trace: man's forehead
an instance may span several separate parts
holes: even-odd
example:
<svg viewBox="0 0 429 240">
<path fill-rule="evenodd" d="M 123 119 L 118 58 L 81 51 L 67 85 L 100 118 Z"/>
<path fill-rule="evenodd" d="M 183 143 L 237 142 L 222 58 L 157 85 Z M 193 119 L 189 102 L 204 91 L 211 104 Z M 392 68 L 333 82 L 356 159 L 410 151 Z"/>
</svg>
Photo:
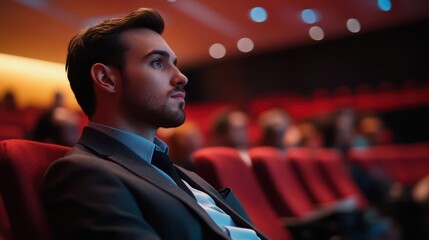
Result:
<svg viewBox="0 0 429 240">
<path fill-rule="evenodd" d="M 148 29 L 141 28 L 139 29 L 133 29 L 125 31 L 122 35 L 122 40 L 127 46 L 128 50 L 132 49 L 135 50 L 139 49 L 147 52 L 148 53 L 155 52 L 153 53 L 160 52 L 164 52 L 168 54 L 171 58 L 176 58 L 175 54 L 163 37 L 159 34 L 152 30 Z"/>
</svg>

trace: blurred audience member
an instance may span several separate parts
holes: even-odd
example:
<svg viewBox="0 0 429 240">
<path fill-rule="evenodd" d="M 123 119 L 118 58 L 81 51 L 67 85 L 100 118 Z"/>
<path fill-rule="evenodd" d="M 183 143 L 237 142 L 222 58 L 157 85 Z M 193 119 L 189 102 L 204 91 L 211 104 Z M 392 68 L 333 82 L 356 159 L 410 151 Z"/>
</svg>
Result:
<svg viewBox="0 0 429 240">
<path fill-rule="evenodd" d="M 174 163 L 180 166 L 189 170 L 194 171 L 194 166 L 191 155 L 195 151 L 205 146 L 203 135 L 199 128 L 194 122 L 187 121 L 182 125 L 173 129 L 168 137 L 167 141 L 169 142 L 169 154 Z"/>
<path fill-rule="evenodd" d="M 391 192 L 390 208 L 395 220 L 400 225 L 401 240 L 424 240 L 429 239 L 429 175 L 414 184 L 404 185 L 397 183 L 392 187 Z"/>
<path fill-rule="evenodd" d="M 412 197 L 414 200 L 415 201 L 421 204 L 425 205 L 429 207 L 429 175 L 428 175 L 422 179 L 418 182 L 417 182 L 413 188 L 412 193 Z"/>
<path fill-rule="evenodd" d="M 384 127 L 382 119 L 377 115 L 369 113 L 359 114 L 361 117 L 352 109 L 340 109 L 332 114 L 326 125 L 324 134 L 325 138 L 325 143 L 327 147 L 334 147 L 344 153 L 351 147 L 354 146 L 364 147 L 390 143 L 392 142 L 392 136 L 390 131 Z"/>
<path fill-rule="evenodd" d="M 306 147 L 313 148 L 322 147 L 324 143 L 323 142 L 323 137 L 318 128 L 318 127 L 314 121 L 310 120 L 306 120 L 297 124 L 297 128 L 298 128 L 301 134 L 301 138 L 299 143 L 298 146 L 301 147 Z M 289 129 L 288 132 L 289 134 Z"/>
<path fill-rule="evenodd" d="M 75 144 L 78 140 L 80 133 L 80 120 L 79 115 L 75 112 L 65 107 L 63 103 L 63 97 L 61 93 L 56 93 L 54 96 L 53 102 L 50 109 L 45 113 L 40 116 L 36 123 L 33 133 L 33 139 L 37 141 L 57 144 L 67 146 L 71 146 Z"/>
<path fill-rule="evenodd" d="M 324 131 L 325 141 L 326 147 L 332 147 L 338 149 L 341 153 L 346 153 L 351 146 L 355 136 L 356 116 L 355 111 L 351 109 L 345 108 L 334 112 L 326 124 Z"/>
<path fill-rule="evenodd" d="M 9 90 L 7 91 L 6 91 L 1 102 L 0 106 L 0 110 L 7 112 L 17 111 L 19 110 L 17 105 L 15 95 L 13 91 Z"/>
<path fill-rule="evenodd" d="M 260 145 L 265 146 L 271 146 L 282 150 L 286 150 L 285 134 L 290 124 L 291 124 L 290 119 L 287 113 L 281 109 L 277 108 L 273 108 L 261 113 L 258 118 L 258 121 L 261 128 L 262 134 Z"/>
<path fill-rule="evenodd" d="M 293 147 L 300 147 L 303 141 L 303 137 L 304 137 L 301 129 L 297 124 L 293 124 L 289 126 L 284 136 L 284 143 L 286 147 L 286 148 Z"/>
<path fill-rule="evenodd" d="M 64 97 L 62 93 L 60 92 L 56 92 L 54 95 L 54 97 L 51 108 L 59 107 L 63 107 L 65 106 L 64 101 Z"/>
<path fill-rule="evenodd" d="M 352 147 L 356 137 L 357 113 L 352 109 L 341 109 L 333 113 L 326 125 L 325 132 L 325 147 L 330 147 L 335 148 L 345 156 L 348 150 Z M 389 190 L 392 183 L 391 179 L 385 174 L 379 171 L 383 170 L 376 168 L 372 169 L 369 171 L 361 166 L 353 162 L 346 162 L 350 172 L 355 181 L 367 198 L 374 206 L 383 207 L 388 198 Z"/>
<path fill-rule="evenodd" d="M 352 143 L 353 146 L 363 146 L 361 147 L 370 146 L 391 143 L 392 137 L 390 132 L 384 126 L 383 122 L 381 118 L 374 114 L 365 114 L 359 121 L 357 127 L 357 132 Z"/>
<path fill-rule="evenodd" d="M 284 141 L 287 148 L 292 147 L 302 147 L 315 148 L 324 146 L 323 136 L 320 131 L 319 128 L 314 120 L 310 119 L 304 120 L 299 122 L 295 124 L 292 124 L 288 127 L 284 137 Z"/>
<path fill-rule="evenodd" d="M 7 90 L 4 94 L 0 102 L 0 140 L 6 139 L 19 138 L 26 138 L 28 134 L 27 122 L 28 121 L 22 110 L 18 107 L 16 102 L 15 93 L 11 90 Z"/>
<path fill-rule="evenodd" d="M 224 146 L 233 148 L 237 149 L 240 155 L 245 163 L 250 166 L 251 165 L 251 161 L 247 151 L 250 146 L 249 131 L 249 119 L 248 115 L 244 112 L 237 110 L 233 110 L 224 112 L 217 116 L 214 121 L 212 127 L 212 133 L 211 137 L 212 145 L 217 146 Z"/>
<path fill-rule="evenodd" d="M 241 111 L 236 110 L 232 111 L 228 111 L 221 114 L 215 119 L 212 128 L 212 144 L 216 146 L 225 146 L 235 148 L 241 150 L 246 150 L 250 145 L 249 134 L 248 130 L 249 124 L 249 118 L 247 114 Z"/>
</svg>

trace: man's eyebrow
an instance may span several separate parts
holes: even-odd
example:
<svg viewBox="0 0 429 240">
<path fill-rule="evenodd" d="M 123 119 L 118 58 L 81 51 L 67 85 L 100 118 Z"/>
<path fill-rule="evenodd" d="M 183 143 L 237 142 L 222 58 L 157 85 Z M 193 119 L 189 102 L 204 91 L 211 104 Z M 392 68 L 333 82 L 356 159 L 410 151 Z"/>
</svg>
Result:
<svg viewBox="0 0 429 240">
<path fill-rule="evenodd" d="M 170 59 L 171 55 L 167 51 L 161 50 L 155 50 L 153 51 L 148 54 L 147 55 L 147 56 L 156 55 L 160 55 L 166 58 Z M 176 57 L 173 61 L 174 65 L 177 65 L 177 59 Z"/>
</svg>

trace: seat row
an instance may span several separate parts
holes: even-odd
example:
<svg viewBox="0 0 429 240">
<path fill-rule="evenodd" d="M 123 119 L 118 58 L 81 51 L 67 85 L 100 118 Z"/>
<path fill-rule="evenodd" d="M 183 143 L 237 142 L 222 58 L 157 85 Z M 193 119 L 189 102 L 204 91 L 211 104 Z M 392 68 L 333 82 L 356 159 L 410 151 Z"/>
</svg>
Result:
<svg viewBox="0 0 429 240">
<path fill-rule="evenodd" d="M 290 149 L 285 153 L 269 147 L 255 147 L 244 153 L 231 148 L 221 147 L 208 147 L 194 152 L 196 172 L 217 188 L 230 187 L 242 203 L 255 225 L 273 239 L 292 239 L 291 233 L 304 234 L 308 227 L 326 230 L 333 221 L 338 225 L 338 213 L 348 213 L 359 212 L 366 209 L 368 202 L 350 176 L 339 154 L 331 149 L 314 149 L 298 148 Z M 63 156 L 69 149 L 68 147 L 17 139 L 0 141 L 0 239 L 30 239 L 34 238 L 43 239 L 51 239 L 51 231 L 41 204 L 40 195 L 42 177 L 44 172 L 51 162 Z M 418 159 L 424 161 L 419 157 L 427 153 L 427 144 L 417 144 L 412 146 L 397 146 L 401 152 L 405 149 Z M 335 230 L 329 229 L 328 234 L 339 233 Z M 326 221 L 317 221 L 321 219 L 328 219 L 327 226 Z M 356 156 L 353 161 L 359 161 Z M 365 164 L 373 160 L 366 160 Z"/>
<path fill-rule="evenodd" d="M 205 148 L 195 153 L 198 172 L 206 178 L 216 187 L 220 188 L 224 186 L 231 187 L 242 202 L 256 226 L 269 235 L 272 239 L 291 239 L 291 236 L 278 216 L 289 217 L 288 222 L 294 224 L 324 213 L 318 209 L 322 206 L 329 206 L 333 209 L 337 208 L 337 196 L 317 196 L 319 202 L 314 202 L 307 197 L 303 190 L 287 171 L 286 165 L 281 164 L 283 160 L 282 154 L 273 149 L 267 148 L 255 148 L 250 151 L 254 164 L 258 171 L 253 171 L 250 162 L 246 163 L 236 150 L 228 148 Z M 0 141 L 0 203 L 0 236 L 4 239 L 27 239 L 32 238 L 51 239 L 52 234 L 43 209 L 40 198 L 41 181 L 44 172 L 51 162 L 65 154 L 69 148 L 56 145 L 17 139 Z M 263 179 L 265 175 L 273 178 L 272 183 L 282 184 L 278 186 L 260 187 L 258 178 Z M 358 191 L 340 192 L 343 186 L 339 186 L 338 192 L 347 197 L 354 195 L 359 196 Z M 271 194 L 274 188 L 284 188 L 281 194 L 277 196 Z M 267 174 L 266 170 L 271 172 L 275 169 L 279 172 Z M 363 200 L 360 204 L 366 204 Z M 266 194 L 270 194 L 268 199 Z"/>
<path fill-rule="evenodd" d="M 294 119 L 307 119 L 305 118 L 320 116 L 333 111 L 339 108 L 352 108 L 360 111 L 383 112 L 419 106 L 427 106 L 429 103 L 429 86 L 404 88 L 399 90 L 389 89 L 377 91 L 370 90 L 368 86 L 361 88 L 366 89 L 353 94 L 351 89 L 343 85 L 336 94 L 332 95 L 327 94 L 328 90 L 324 89 L 318 90 L 312 97 L 294 96 L 296 95 L 288 96 L 284 94 L 280 94 L 276 96 L 265 96 L 251 100 L 249 106 L 250 114 L 256 116 L 262 112 L 274 106 L 280 107 L 287 111 Z"/>
<path fill-rule="evenodd" d="M 367 170 L 367 172 L 377 172 L 385 175 L 386 178 L 389 178 L 393 181 L 405 184 L 414 184 L 429 174 L 429 143 L 413 143 L 411 144 L 393 144 L 368 147 L 356 147 L 349 150 L 347 158 L 350 161 L 358 164 Z"/>
<path fill-rule="evenodd" d="M 367 201 L 350 176 L 340 156 L 334 149 L 317 149 L 297 148 L 288 150 L 287 154 L 270 147 L 254 147 L 244 154 L 234 149 L 225 147 L 209 147 L 197 151 L 193 154 L 197 173 L 218 188 L 230 187 L 240 200 L 255 225 L 273 239 L 291 239 L 290 230 L 294 237 L 301 236 L 304 231 L 293 231 L 298 225 L 300 230 L 309 230 L 301 226 L 309 226 L 314 231 L 314 223 L 324 219 L 328 219 L 339 213 L 346 213 L 357 212 L 367 207 Z M 333 234 L 339 233 L 333 230 Z M 321 226 L 316 224 L 316 228 Z"/>
</svg>

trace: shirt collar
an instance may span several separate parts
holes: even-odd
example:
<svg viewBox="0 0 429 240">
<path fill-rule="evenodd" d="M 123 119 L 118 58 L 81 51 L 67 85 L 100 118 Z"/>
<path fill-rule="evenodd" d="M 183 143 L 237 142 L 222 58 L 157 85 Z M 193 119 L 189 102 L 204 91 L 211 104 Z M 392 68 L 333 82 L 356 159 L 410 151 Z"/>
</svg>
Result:
<svg viewBox="0 0 429 240">
<path fill-rule="evenodd" d="M 102 124 L 93 122 L 89 122 L 88 127 L 92 128 L 101 132 L 119 141 L 126 146 L 132 151 L 147 162 L 151 164 L 152 157 L 154 150 L 160 151 L 164 153 L 168 154 L 168 146 L 160 139 L 155 136 L 154 141 L 152 142 L 145 138 L 133 133 L 122 130 Z"/>
</svg>

